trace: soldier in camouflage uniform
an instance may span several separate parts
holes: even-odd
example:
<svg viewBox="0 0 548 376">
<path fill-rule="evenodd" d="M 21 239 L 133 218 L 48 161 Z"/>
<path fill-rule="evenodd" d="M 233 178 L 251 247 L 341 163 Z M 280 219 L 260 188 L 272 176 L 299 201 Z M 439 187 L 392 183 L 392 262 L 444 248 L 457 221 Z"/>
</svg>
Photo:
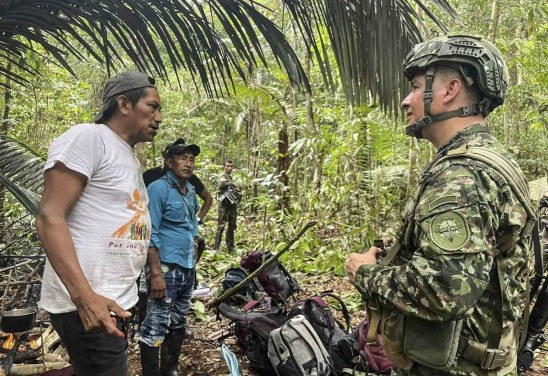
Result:
<svg viewBox="0 0 548 376">
<path fill-rule="evenodd" d="M 218 251 L 220 248 L 222 237 L 225 227 L 227 227 L 226 234 L 226 243 L 228 252 L 233 252 L 235 248 L 234 241 L 234 234 L 237 227 L 237 207 L 240 197 L 241 197 L 237 186 L 238 182 L 233 179 L 232 174 L 234 167 L 233 161 L 229 159 L 224 161 L 224 172 L 219 175 L 218 180 L 218 224 L 215 239 L 214 249 Z"/>
<path fill-rule="evenodd" d="M 484 118 L 495 108 L 503 103 L 507 82 L 507 68 L 499 52 L 493 45 L 478 37 L 454 35 L 438 38 L 416 45 L 404 60 L 404 74 L 412 83 L 412 91 L 401 103 L 407 113 L 407 135 L 429 140 L 438 150 L 437 155 L 423 174 L 419 186 L 404 213 L 404 220 L 397 241 L 386 257 L 378 265 L 376 256 L 382 251 L 374 246 L 364 254 L 350 254 L 345 264 L 350 278 L 365 299 L 374 333 L 367 339 L 376 338 L 378 328 L 388 356 L 396 365 L 401 375 L 516 375 L 516 354 L 520 321 L 530 266 L 531 251 L 527 241 L 535 216 L 523 196 L 528 194 L 524 176 L 510 154 L 490 133 L 484 124 Z M 428 359 L 438 357 L 439 343 L 449 342 L 447 363 L 434 365 Z M 476 148 L 483 150 L 491 157 L 482 161 L 469 157 L 465 153 Z M 498 165 L 506 166 L 507 175 L 499 171 Z M 442 331 L 451 324 L 451 336 Z M 427 351 L 426 356 L 421 358 L 420 351 Z"/>
</svg>

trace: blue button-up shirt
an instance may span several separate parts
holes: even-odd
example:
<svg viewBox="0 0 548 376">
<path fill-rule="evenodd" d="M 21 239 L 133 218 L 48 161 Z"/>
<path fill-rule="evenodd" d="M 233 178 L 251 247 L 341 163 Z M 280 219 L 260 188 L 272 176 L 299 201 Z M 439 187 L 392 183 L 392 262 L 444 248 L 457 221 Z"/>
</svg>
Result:
<svg viewBox="0 0 548 376">
<path fill-rule="evenodd" d="M 176 264 L 186 268 L 195 268 L 194 251 L 194 237 L 198 235 L 198 225 L 196 217 L 199 207 L 194 187 L 186 181 L 185 185 L 187 189 L 186 196 L 181 193 L 176 176 L 169 170 L 166 175 L 149 185 L 147 189 L 149 197 L 149 209 L 152 225 L 152 231 L 150 245 L 158 248 L 161 262 Z"/>
</svg>

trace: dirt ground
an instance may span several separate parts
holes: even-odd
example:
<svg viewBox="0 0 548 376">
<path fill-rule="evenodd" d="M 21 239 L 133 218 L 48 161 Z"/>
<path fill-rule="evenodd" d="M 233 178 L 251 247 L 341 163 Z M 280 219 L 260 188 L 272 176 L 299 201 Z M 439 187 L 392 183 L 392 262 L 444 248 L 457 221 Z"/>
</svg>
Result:
<svg viewBox="0 0 548 376">
<path fill-rule="evenodd" d="M 185 342 L 179 361 L 179 373 L 184 376 L 229 375 L 228 367 L 220 355 L 220 342 L 208 340 L 211 333 L 226 328 L 228 323 L 226 319 L 221 319 L 217 322 L 213 316 L 213 320 L 209 322 L 199 321 L 194 318 L 190 319 L 194 334 L 194 338 Z M 332 290 L 339 295 L 354 288 L 345 280 L 334 279 L 327 277 L 316 277 L 304 280 L 300 279 L 301 286 L 304 290 L 303 295 L 305 296 L 325 290 Z M 526 376 L 548 376 L 548 344 L 543 347 L 539 349 L 537 357 L 533 366 L 526 374 Z M 251 369 L 242 349 L 235 343 L 233 336 L 224 340 L 231 351 L 236 354 L 243 376 L 254 376 L 259 375 Z M 130 376 L 141 376 L 138 346 L 134 343 L 130 346 L 129 357 Z M 353 312 L 353 325 L 357 324 L 362 316 L 364 311 Z M 317 286 L 321 286 L 322 290 L 316 290 Z M 203 303 L 208 303 L 206 298 Z"/>
<path fill-rule="evenodd" d="M 206 319 L 199 320 L 193 315 L 189 317 L 189 322 L 194 333 L 193 338 L 185 341 L 182 353 L 179 359 L 179 373 L 184 376 L 229 375 L 228 367 L 220 354 L 220 341 L 210 339 L 212 334 L 228 328 L 228 320 L 223 318 L 217 319 L 215 311 L 207 312 Z M 317 277 L 303 276 L 297 276 L 302 289 L 300 297 L 310 296 L 323 291 L 330 290 L 340 296 L 345 295 L 354 290 L 353 286 L 349 284 L 347 280 L 326 275 Z M 538 352 L 532 368 L 527 372 L 525 376 L 548 376 L 548 344 L 545 344 Z M 224 342 L 236 356 L 243 376 L 257 376 L 258 374 L 251 370 L 243 351 L 235 342 L 234 337 L 227 337 Z M 137 343 L 133 340 L 129 344 L 128 354 L 129 376 L 142 376 L 139 351 Z M 352 326 L 356 326 L 366 312 L 354 308 L 352 315 Z M 201 302 L 205 305 L 214 298 L 200 298 Z M 354 306 L 358 305 L 354 301 Z"/>
</svg>

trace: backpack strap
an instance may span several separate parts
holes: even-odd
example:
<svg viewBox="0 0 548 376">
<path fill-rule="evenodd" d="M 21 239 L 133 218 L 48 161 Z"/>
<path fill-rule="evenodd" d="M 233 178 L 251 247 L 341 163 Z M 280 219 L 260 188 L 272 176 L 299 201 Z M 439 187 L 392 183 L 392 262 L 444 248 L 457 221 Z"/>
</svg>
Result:
<svg viewBox="0 0 548 376">
<path fill-rule="evenodd" d="M 531 311 L 530 307 L 532 300 L 536 295 L 538 289 L 544 277 L 544 270 L 542 256 L 542 250 L 539 230 L 541 225 L 540 219 L 533 228 L 531 236 L 532 248 L 533 246 L 535 261 L 535 277 L 532 285 L 530 285 L 530 278 L 528 273 L 527 280 L 526 301 L 524 307 L 523 320 L 518 344 L 521 351 L 525 343 L 528 333 L 529 319 Z"/>
<path fill-rule="evenodd" d="M 294 319 L 288 321 L 287 325 L 297 332 L 297 333 L 309 343 L 311 344 L 310 347 L 313 352 L 315 357 L 318 361 L 318 374 L 323 374 L 319 371 L 327 371 L 324 369 L 320 369 L 320 360 L 327 360 L 327 364 L 323 363 L 329 368 L 332 368 L 330 357 L 325 347 L 319 338 L 314 330 L 304 316 L 301 318 L 303 319 L 296 322 Z M 298 366 L 302 369 L 303 375 L 308 374 L 300 363 Z M 312 344 L 316 344 L 314 346 Z"/>
<path fill-rule="evenodd" d="M 278 261 L 277 263 L 289 286 L 291 290 L 291 297 L 292 295 L 294 299 L 296 295 L 299 292 L 300 288 L 296 281 L 282 264 L 282 263 Z"/>
<path fill-rule="evenodd" d="M 446 160 L 456 158 L 467 158 L 481 162 L 496 170 L 506 181 L 527 213 L 529 223 L 524 226 L 525 235 L 529 236 L 533 224 L 536 220 L 536 216 L 531 206 L 529 196 L 529 190 L 526 184 L 521 179 L 517 180 L 514 178 L 521 175 L 511 163 L 503 156 L 489 149 L 478 147 L 463 146 L 459 148 L 451 150 L 443 157 L 438 160 L 438 164 Z"/>
<path fill-rule="evenodd" d="M 493 281 L 497 286 L 492 319 L 489 329 L 486 348 L 479 343 L 462 337 L 459 343 L 459 350 L 466 359 L 469 353 L 475 359 L 481 359 L 479 365 L 484 369 L 492 370 L 504 365 L 509 355 L 507 349 L 499 349 L 502 336 L 502 304 L 504 284 L 503 285 L 505 265 L 499 248 L 499 253 L 494 258 L 495 269 Z M 527 219 L 521 233 L 521 237 L 528 237 L 537 219 L 529 201 L 529 191 L 522 179 L 518 180 L 514 178 L 520 175 L 514 166 L 505 158 L 499 154 L 486 148 L 464 146 L 448 152 L 446 156 L 439 159 L 438 163 L 455 158 L 466 158 L 478 161 L 492 168 L 502 176 L 509 186 L 516 197 L 527 213 Z M 524 320 L 528 322 L 529 300 L 528 297 L 525 303 Z M 527 294 L 529 294 L 529 281 L 527 275 Z"/>
<path fill-rule="evenodd" d="M 345 303 L 342 299 L 342 298 L 335 294 L 330 291 L 325 291 L 320 294 L 321 297 L 330 297 L 334 299 L 339 302 L 341 308 L 340 310 L 344 318 L 346 326 L 346 330 L 349 334 L 352 331 L 350 314 L 348 309 Z"/>
<path fill-rule="evenodd" d="M 535 296 L 537 291 L 544 276 L 543 272 L 544 268 L 542 256 L 542 250 L 540 234 L 541 221 L 539 220 L 533 228 L 531 236 L 532 247 L 534 251 L 535 263 L 535 278 L 531 286 L 530 295 L 530 300 Z"/>
</svg>

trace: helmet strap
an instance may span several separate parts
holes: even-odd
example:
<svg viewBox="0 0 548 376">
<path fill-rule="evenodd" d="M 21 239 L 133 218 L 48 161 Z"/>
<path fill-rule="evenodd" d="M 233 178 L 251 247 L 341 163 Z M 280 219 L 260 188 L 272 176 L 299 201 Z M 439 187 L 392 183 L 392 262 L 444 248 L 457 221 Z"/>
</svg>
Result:
<svg viewBox="0 0 548 376">
<path fill-rule="evenodd" d="M 431 65 L 427 70 L 425 74 L 425 87 L 423 95 L 424 109 L 424 115 L 426 116 L 406 128 L 406 133 L 407 135 L 416 137 L 418 139 L 422 139 L 422 129 L 426 126 L 435 121 L 430 114 L 430 106 L 432 101 L 433 95 L 433 88 L 434 73 L 435 67 Z"/>
</svg>

